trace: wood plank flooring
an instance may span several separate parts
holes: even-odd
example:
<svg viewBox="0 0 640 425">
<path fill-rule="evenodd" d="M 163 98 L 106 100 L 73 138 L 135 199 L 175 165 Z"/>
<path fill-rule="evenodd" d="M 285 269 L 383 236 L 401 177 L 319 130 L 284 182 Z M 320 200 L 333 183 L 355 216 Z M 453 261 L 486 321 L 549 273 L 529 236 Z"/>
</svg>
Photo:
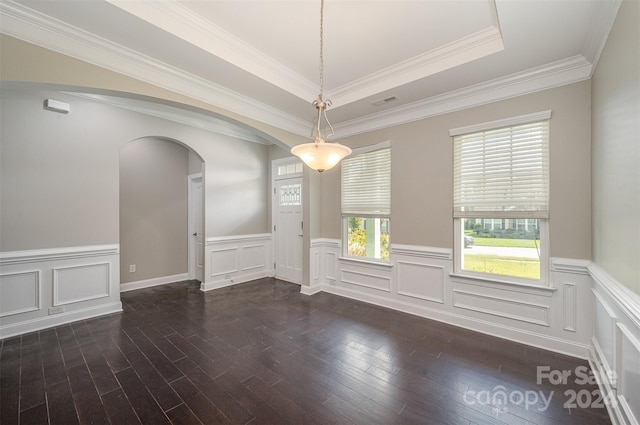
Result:
<svg viewBox="0 0 640 425">
<path fill-rule="evenodd" d="M 196 281 L 181 282 L 122 294 L 124 312 L 2 340 L 0 351 L 0 424 L 220 424 L 449 424 L 472 425 L 497 424 L 610 424 L 605 407 L 567 408 L 563 405 L 582 390 L 582 405 L 588 393 L 595 401 L 596 386 L 576 382 L 575 369 L 588 367 L 584 361 L 325 293 L 309 296 L 299 294 L 299 286 L 272 279 L 264 279 L 203 294 Z M 537 385 L 537 366 L 573 372 L 566 383 L 553 385 L 547 378 Z"/>
</svg>

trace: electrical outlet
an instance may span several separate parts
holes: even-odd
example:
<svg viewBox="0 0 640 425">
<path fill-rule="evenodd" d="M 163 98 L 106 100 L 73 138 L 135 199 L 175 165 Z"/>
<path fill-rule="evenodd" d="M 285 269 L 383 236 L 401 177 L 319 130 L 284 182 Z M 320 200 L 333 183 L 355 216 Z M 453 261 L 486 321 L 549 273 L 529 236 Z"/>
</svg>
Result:
<svg viewBox="0 0 640 425">
<path fill-rule="evenodd" d="M 133 264 L 129 266 L 129 272 L 132 273 L 136 272 L 136 266 L 137 265 Z"/>
<path fill-rule="evenodd" d="M 57 306 L 53 307 L 49 307 L 48 312 L 49 315 L 59 314 L 64 312 L 65 310 L 64 306 Z"/>
</svg>

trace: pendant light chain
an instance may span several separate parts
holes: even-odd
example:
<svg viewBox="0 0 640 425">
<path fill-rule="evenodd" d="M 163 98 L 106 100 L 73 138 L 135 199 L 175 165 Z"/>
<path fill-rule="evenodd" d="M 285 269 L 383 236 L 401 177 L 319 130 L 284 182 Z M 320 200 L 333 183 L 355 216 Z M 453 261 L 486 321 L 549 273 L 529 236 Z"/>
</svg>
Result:
<svg viewBox="0 0 640 425">
<path fill-rule="evenodd" d="M 323 61 L 324 63 L 323 52 L 324 43 L 323 32 L 324 34 L 323 26 L 323 22 L 324 0 L 321 0 L 320 17 L 320 98 L 321 100 L 323 95 L 324 77 L 323 78 L 324 70 L 324 66 Z"/>
<path fill-rule="evenodd" d="M 323 100 L 324 87 L 324 0 L 321 0 L 320 15 L 320 62 L 319 66 L 320 80 L 320 92 L 317 98 L 312 102 L 312 106 L 316 109 L 316 118 L 314 124 L 312 125 L 311 138 L 313 142 L 295 146 L 291 149 L 291 153 L 299 158 L 309 167 L 320 172 L 331 169 L 336 165 L 345 157 L 351 154 L 352 150 L 348 147 L 337 143 L 328 143 L 328 139 L 334 135 L 334 130 L 328 119 L 326 112 L 327 107 L 331 105 L 331 100 Z M 321 129 L 322 125 L 323 118 L 330 130 L 329 134 L 323 137 Z"/>
</svg>

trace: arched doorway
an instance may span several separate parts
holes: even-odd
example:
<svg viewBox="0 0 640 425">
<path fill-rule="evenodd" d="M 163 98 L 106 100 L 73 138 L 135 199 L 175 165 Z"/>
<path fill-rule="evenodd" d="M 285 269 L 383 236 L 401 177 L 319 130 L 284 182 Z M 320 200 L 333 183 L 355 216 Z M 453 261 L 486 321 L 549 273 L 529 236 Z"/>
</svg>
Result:
<svg viewBox="0 0 640 425">
<path fill-rule="evenodd" d="M 198 255 L 191 228 L 198 228 L 201 242 L 203 232 L 203 194 L 192 192 L 198 189 L 202 192 L 203 162 L 200 156 L 184 144 L 169 138 L 153 136 L 133 140 L 120 149 L 120 277 L 122 290 L 130 290 L 193 278 L 203 278 L 192 267 L 189 254 Z M 200 210 L 196 215 L 191 209 L 193 199 L 197 200 Z M 191 221 L 195 219 L 201 221 L 197 227 Z M 200 185 L 192 186 L 199 179 Z"/>
</svg>

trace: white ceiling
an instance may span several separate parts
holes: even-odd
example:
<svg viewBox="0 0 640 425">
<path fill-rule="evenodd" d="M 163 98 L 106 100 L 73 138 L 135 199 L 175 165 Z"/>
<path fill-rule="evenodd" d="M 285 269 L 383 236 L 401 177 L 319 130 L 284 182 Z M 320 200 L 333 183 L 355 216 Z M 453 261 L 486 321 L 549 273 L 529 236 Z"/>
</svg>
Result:
<svg viewBox="0 0 640 425">
<path fill-rule="evenodd" d="M 589 78 L 617 13 L 619 0 L 325 0 L 324 95 L 334 102 L 328 113 L 339 137 L 540 90 Z M 319 93 L 319 0 L 188 0 L 184 1 L 106 0 L 3 0 L 0 4 L 0 32 L 148 82 L 301 135 L 308 135 L 314 111 L 310 103 Z M 388 103 L 375 101 L 396 97 Z"/>
</svg>

